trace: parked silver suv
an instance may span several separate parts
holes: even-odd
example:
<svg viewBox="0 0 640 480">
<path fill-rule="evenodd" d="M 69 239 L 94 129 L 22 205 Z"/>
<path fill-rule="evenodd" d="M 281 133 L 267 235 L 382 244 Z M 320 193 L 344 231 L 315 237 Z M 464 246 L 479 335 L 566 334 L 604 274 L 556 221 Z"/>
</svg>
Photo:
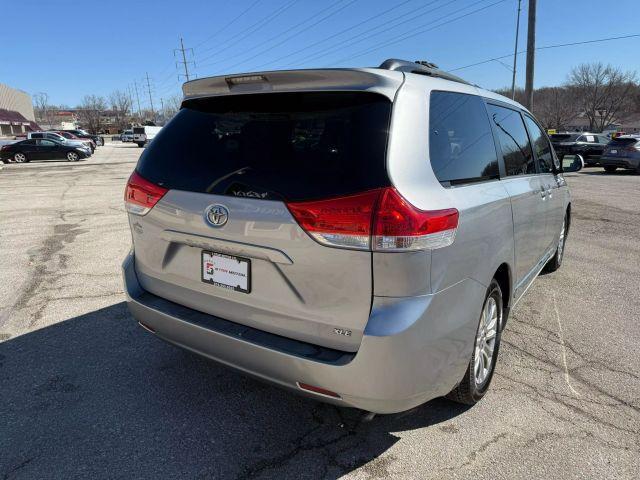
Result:
<svg viewBox="0 0 640 480">
<path fill-rule="evenodd" d="M 123 266 L 129 308 L 141 326 L 165 340 L 262 379 L 332 403 L 383 413 L 403 411 L 442 395 L 473 405 L 486 393 L 497 361 L 500 335 L 509 313 L 542 269 L 555 270 L 560 266 L 571 216 L 569 191 L 546 133 L 522 106 L 497 94 L 479 89 L 430 65 L 389 59 L 378 68 L 281 71 L 199 79 L 185 84 L 182 109 L 144 151 L 126 187 L 125 199 L 134 245 Z"/>
</svg>

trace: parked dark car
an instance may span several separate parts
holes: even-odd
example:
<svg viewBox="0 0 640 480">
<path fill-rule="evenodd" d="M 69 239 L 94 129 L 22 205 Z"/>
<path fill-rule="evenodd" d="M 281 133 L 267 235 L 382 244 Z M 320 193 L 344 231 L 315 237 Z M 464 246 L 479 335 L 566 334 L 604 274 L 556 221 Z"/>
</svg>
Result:
<svg viewBox="0 0 640 480">
<path fill-rule="evenodd" d="M 600 159 L 600 163 L 604 168 L 606 172 L 614 172 L 617 168 L 621 168 L 634 170 L 640 174 L 640 136 L 636 135 L 625 135 L 614 139 L 609 143 Z"/>
<path fill-rule="evenodd" d="M 97 146 L 104 146 L 104 138 L 99 135 L 94 135 L 84 130 L 80 129 L 71 129 L 69 130 L 63 130 L 73 134 L 80 138 L 87 138 L 92 139 Z"/>
<path fill-rule="evenodd" d="M 581 132 L 573 132 L 569 133 L 559 133 L 550 135 L 552 143 L 557 154 L 561 158 L 565 155 L 580 155 L 583 159 L 585 165 L 597 165 L 604 150 L 610 139 L 604 135 L 600 134 Z"/>
<path fill-rule="evenodd" d="M 29 139 L 0 147 L 0 159 L 4 162 L 13 161 L 19 163 L 23 163 L 35 160 L 65 159 L 69 161 L 77 161 L 89 156 L 86 150 L 76 146 L 69 146 L 55 140 L 49 139 Z"/>
</svg>

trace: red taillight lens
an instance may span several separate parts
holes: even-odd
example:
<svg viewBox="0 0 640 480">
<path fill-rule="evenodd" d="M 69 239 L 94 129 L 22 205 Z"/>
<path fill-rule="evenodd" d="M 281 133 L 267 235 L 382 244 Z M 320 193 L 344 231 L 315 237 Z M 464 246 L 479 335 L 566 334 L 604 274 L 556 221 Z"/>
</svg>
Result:
<svg viewBox="0 0 640 480">
<path fill-rule="evenodd" d="M 375 217 L 373 249 L 377 250 L 396 251 L 430 248 L 439 248 L 450 245 L 454 240 L 459 215 L 456 209 L 425 211 L 416 208 L 405 199 L 393 188 L 388 188 L 383 191 Z"/>
<path fill-rule="evenodd" d="M 453 242 L 458 223 L 458 211 L 454 209 L 423 211 L 413 206 L 392 187 L 388 187 L 345 197 L 319 201 L 292 203 L 286 204 L 301 227 L 320 243 L 336 247 L 385 251 L 401 251 L 445 247 Z"/>
<path fill-rule="evenodd" d="M 128 212 L 139 215 L 144 215 L 150 211 L 168 190 L 145 179 L 134 171 L 129 178 L 125 191 L 125 205 Z"/>
<path fill-rule="evenodd" d="M 364 193 L 326 200 L 292 203 L 286 204 L 296 220 L 303 229 L 319 242 L 324 244 L 349 248 L 368 249 L 370 244 L 372 217 L 380 192 L 379 190 L 373 190 Z"/>
</svg>

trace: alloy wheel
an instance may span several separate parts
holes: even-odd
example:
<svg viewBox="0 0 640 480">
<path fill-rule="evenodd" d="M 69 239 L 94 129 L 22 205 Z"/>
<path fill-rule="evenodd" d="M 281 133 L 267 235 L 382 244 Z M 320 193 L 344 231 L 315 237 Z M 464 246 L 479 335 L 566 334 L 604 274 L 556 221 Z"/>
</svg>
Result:
<svg viewBox="0 0 640 480">
<path fill-rule="evenodd" d="M 22 163 L 26 162 L 26 155 L 23 153 L 16 153 L 14 156 L 14 160 L 18 163 Z"/>
<path fill-rule="evenodd" d="M 566 232 L 566 220 L 563 220 L 563 222 L 560 234 L 559 239 L 557 250 L 557 258 L 558 264 L 560 264 L 562 260 L 564 249 L 565 240 Z"/>
<path fill-rule="evenodd" d="M 476 337 L 475 348 L 474 377 L 476 385 L 482 385 L 487 379 L 493 367 L 494 352 L 495 350 L 499 316 L 498 305 L 494 296 L 490 296 L 485 303 Z"/>
</svg>

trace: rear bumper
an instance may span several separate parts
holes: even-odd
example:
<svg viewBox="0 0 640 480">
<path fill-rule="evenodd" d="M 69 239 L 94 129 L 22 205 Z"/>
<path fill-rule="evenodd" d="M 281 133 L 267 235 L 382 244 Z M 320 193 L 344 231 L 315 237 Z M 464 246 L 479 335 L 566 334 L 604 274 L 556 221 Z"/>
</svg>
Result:
<svg viewBox="0 0 640 480">
<path fill-rule="evenodd" d="M 464 280 L 436 294 L 405 298 L 376 298 L 360 349 L 355 353 L 342 352 L 312 345 L 247 327 L 181 306 L 145 291 L 141 288 L 136 277 L 133 254 L 129 254 L 122 265 L 128 306 L 134 318 L 146 328 L 165 340 L 253 376 L 326 402 L 382 413 L 392 413 L 406 410 L 449 392 L 463 376 L 470 358 L 478 320 L 486 288 L 473 280 Z M 304 383 L 339 393 L 340 399 L 301 390 L 297 383 Z"/>
<path fill-rule="evenodd" d="M 602 156 L 599 161 L 601 166 L 615 166 L 621 168 L 634 169 L 638 169 L 640 165 L 640 158 L 622 157 L 608 157 Z"/>
</svg>

